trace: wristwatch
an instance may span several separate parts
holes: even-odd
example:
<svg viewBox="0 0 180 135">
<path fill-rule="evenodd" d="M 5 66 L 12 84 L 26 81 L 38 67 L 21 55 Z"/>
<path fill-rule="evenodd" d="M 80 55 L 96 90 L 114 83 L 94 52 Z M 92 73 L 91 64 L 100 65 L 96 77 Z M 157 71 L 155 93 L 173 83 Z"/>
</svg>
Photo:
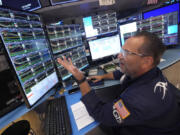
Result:
<svg viewBox="0 0 180 135">
<path fill-rule="evenodd" d="M 86 81 L 86 77 L 84 76 L 81 80 L 77 80 L 76 78 L 76 81 L 78 84 L 79 85 L 85 81 Z"/>
</svg>

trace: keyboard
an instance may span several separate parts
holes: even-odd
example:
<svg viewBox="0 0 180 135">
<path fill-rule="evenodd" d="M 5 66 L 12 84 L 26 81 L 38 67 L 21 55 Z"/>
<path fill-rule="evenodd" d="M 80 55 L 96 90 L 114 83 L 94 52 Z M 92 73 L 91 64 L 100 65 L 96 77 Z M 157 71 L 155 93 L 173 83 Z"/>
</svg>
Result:
<svg viewBox="0 0 180 135">
<path fill-rule="evenodd" d="M 63 97 L 53 99 L 48 101 L 45 116 L 45 125 L 46 135 L 70 135 L 72 134 L 72 130 L 70 120 L 68 113 L 67 106 L 65 98 L 65 96 L 61 96 Z"/>
</svg>

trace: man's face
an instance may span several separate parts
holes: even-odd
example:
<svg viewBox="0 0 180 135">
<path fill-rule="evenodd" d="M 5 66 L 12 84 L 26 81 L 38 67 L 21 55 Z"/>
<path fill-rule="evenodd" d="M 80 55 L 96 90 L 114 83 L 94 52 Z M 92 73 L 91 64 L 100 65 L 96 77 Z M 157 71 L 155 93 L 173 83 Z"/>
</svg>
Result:
<svg viewBox="0 0 180 135">
<path fill-rule="evenodd" d="M 127 39 L 124 45 L 123 47 L 122 45 L 122 51 L 123 52 L 119 53 L 118 58 L 120 62 L 120 66 L 121 72 L 122 72 L 129 76 L 133 78 L 136 77 L 141 74 L 143 58 L 142 54 L 139 52 L 138 51 L 139 47 L 140 48 L 144 41 L 144 38 L 142 37 L 132 37 L 128 39 Z"/>
</svg>

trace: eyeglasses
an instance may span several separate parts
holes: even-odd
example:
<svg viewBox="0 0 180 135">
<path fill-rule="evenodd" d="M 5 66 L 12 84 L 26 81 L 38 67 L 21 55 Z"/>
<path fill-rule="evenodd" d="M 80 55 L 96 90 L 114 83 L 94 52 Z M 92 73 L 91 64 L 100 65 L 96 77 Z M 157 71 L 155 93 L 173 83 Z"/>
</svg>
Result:
<svg viewBox="0 0 180 135">
<path fill-rule="evenodd" d="M 126 57 L 128 55 L 136 55 L 142 57 L 149 56 L 144 54 L 132 52 L 124 49 L 122 48 L 121 47 L 120 53 L 122 53 L 123 57 Z"/>
</svg>

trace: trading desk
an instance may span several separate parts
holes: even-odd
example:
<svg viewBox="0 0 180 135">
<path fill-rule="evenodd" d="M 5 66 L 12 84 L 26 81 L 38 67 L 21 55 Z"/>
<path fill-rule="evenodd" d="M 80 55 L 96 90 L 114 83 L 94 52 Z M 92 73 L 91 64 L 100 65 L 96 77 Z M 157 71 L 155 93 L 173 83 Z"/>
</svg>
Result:
<svg viewBox="0 0 180 135">
<path fill-rule="evenodd" d="M 180 45 L 175 48 L 171 48 L 166 50 L 162 57 L 162 59 L 159 65 L 158 66 L 161 70 L 170 66 L 180 60 Z"/>
<path fill-rule="evenodd" d="M 80 91 L 77 92 L 70 95 L 69 95 L 67 91 L 63 94 L 65 94 L 68 108 L 70 118 L 71 122 L 72 130 L 72 135 L 83 135 L 95 127 L 99 124 L 98 122 L 94 122 L 79 131 L 78 130 L 70 107 L 71 105 L 76 103 L 80 100 L 81 96 L 81 95 Z M 32 108 L 31 109 L 27 109 L 25 105 L 26 104 L 24 104 L 20 106 L 16 109 L 9 113 L 3 117 L 0 118 L 0 129 L 1 129 L 7 125 L 11 122 L 15 120 L 23 115 L 29 111 L 33 109 L 38 105 L 43 102 L 51 95 L 55 92 L 53 91 L 51 91 Z M 180 47 L 176 47 L 176 48 L 169 49 L 165 52 L 163 56 L 163 61 L 157 66 L 161 69 L 163 69 L 175 63 L 180 60 Z M 96 89 L 98 89 L 98 87 L 105 87 L 110 85 L 114 85 L 120 82 L 118 81 L 105 81 L 104 85 L 102 86 L 98 86 L 93 88 Z"/>
<path fill-rule="evenodd" d="M 67 94 L 66 97 L 66 99 L 68 107 L 69 114 L 71 122 L 72 130 L 72 135 L 83 135 L 88 131 L 92 129 L 98 125 L 98 122 L 94 122 L 82 129 L 78 131 L 78 130 L 73 114 L 71 109 L 71 105 L 75 104 L 75 103 L 79 102 L 82 95 L 81 95 L 80 91 L 77 92 L 70 95 Z"/>
</svg>

